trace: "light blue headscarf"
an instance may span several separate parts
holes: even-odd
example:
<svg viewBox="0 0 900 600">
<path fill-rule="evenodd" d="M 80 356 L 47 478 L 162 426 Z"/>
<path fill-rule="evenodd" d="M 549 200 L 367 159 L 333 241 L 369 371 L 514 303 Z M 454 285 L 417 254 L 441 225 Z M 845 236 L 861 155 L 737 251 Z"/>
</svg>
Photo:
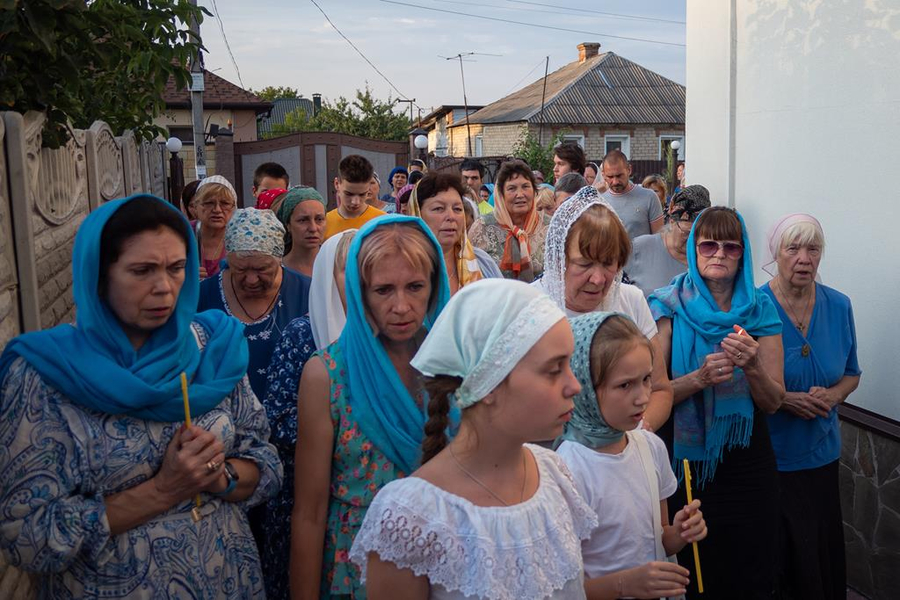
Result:
<svg viewBox="0 0 900 600">
<path fill-rule="evenodd" d="M 697 369 L 721 341 L 739 324 L 754 338 L 782 333 L 782 324 L 775 306 L 766 294 L 756 289 L 753 279 L 752 255 L 748 233 L 742 217 L 734 210 L 742 229 L 743 259 L 733 284 L 733 293 L 730 312 L 721 311 L 698 270 L 695 235 L 696 227 L 705 212 L 722 207 L 705 209 L 695 221 L 687 242 L 688 271 L 676 277 L 669 286 L 657 290 L 647 299 L 655 320 L 665 317 L 672 319 L 671 369 L 673 378 L 678 378 Z M 708 388 L 675 406 L 674 470 L 681 477 L 684 457 L 696 463 L 695 478 L 700 486 L 714 477 L 717 466 L 725 449 L 748 446 L 752 430 L 754 406 L 743 370 L 736 368 L 730 381 Z"/>
<path fill-rule="evenodd" d="M 575 341 L 575 349 L 570 362 L 571 367 L 581 386 L 581 392 L 573 398 L 575 405 L 571 420 L 566 426 L 564 432 L 557 441 L 556 445 L 566 440 L 578 443 L 593 449 L 612 444 L 621 440 L 625 433 L 610 426 L 605 420 L 600 409 L 591 370 L 590 356 L 594 338 L 601 325 L 611 316 L 620 316 L 630 320 L 628 316 L 621 313 L 599 311 L 579 316 L 570 320 Z"/>
<path fill-rule="evenodd" d="M 187 232 L 191 228 L 183 215 L 169 203 L 155 197 L 142 194 L 104 204 L 85 219 L 77 232 L 73 254 L 74 297 L 76 308 L 76 325 L 61 325 L 51 329 L 22 335 L 9 342 L 0 358 L 0 382 L 4 379 L 12 362 L 20 355 L 40 374 L 44 381 L 80 406 L 114 415 L 122 414 L 155 421 L 176 422 L 184 419 L 180 374 L 184 371 L 188 375 L 191 411 L 194 416 L 208 412 L 228 396 L 246 373 L 249 356 L 242 323 L 220 311 L 196 312 L 199 290 L 199 263 L 196 239 L 190 234 L 184 280 L 173 314 L 165 324 L 153 332 L 139 351 L 135 351 L 114 314 L 98 294 L 101 235 L 107 222 L 120 207 L 137 198 L 148 198 L 161 203 L 180 215 Z M 202 352 L 189 326 L 196 320 L 210 337 Z"/>
<path fill-rule="evenodd" d="M 345 275 L 345 285 L 347 305 L 347 320 L 338 342 L 346 359 L 350 389 L 350 403 L 354 418 L 362 431 L 398 469 L 407 474 L 412 473 L 419 464 L 426 417 L 427 400 L 420 407 L 402 382 L 367 317 L 363 298 L 364 292 L 358 262 L 360 249 L 365 239 L 379 227 L 395 223 L 403 223 L 419 228 L 433 245 L 437 259 L 437 289 L 432 291 L 435 299 L 426 316 L 424 326 L 429 329 L 450 299 L 449 285 L 440 245 L 424 221 L 418 218 L 401 215 L 387 215 L 371 220 L 362 227 L 353 239 L 348 252 Z"/>
<path fill-rule="evenodd" d="M 494 196 L 495 184 L 491 183 L 486 183 L 481 186 L 489 191 L 489 195 L 488 202 L 490 206 L 494 207 Z"/>
</svg>

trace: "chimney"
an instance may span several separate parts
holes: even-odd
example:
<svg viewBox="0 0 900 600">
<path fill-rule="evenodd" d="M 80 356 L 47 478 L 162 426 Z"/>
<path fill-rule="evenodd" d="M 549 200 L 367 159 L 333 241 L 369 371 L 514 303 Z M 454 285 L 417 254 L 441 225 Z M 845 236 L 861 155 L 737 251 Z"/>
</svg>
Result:
<svg viewBox="0 0 900 600">
<path fill-rule="evenodd" d="M 317 115 L 320 111 L 322 107 L 322 97 L 320 93 L 315 93 L 312 95 L 313 99 L 313 115 Z"/>
<path fill-rule="evenodd" d="M 584 63 L 585 61 L 598 55 L 601 44 L 592 42 L 585 42 L 578 45 L 577 48 L 579 52 L 579 64 Z"/>
</svg>

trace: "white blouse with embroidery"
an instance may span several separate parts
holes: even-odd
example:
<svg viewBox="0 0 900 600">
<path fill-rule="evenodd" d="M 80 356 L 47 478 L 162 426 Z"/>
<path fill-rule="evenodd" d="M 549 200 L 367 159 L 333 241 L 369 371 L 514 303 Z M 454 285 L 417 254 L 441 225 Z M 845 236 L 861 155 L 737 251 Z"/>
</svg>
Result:
<svg viewBox="0 0 900 600">
<path fill-rule="evenodd" d="M 581 540 L 587 539 L 598 524 L 598 517 L 578 493 L 568 469 L 555 453 L 539 446 L 526 445 L 535 458 L 540 478 L 538 489 L 530 499 L 510 507 L 481 507 L 417 477 L 409 477 L 391 482 L 379 491 L 370 507 L 350 553 L 350 559 L 360 567 L 365 582 L 367 555 L 373 551 L 383 560 L 428 578 L 431 587 L 430 598 L 444 600 L 472 597 L 496 600 L 529 599 L 585 599 Z"/>
</svg>

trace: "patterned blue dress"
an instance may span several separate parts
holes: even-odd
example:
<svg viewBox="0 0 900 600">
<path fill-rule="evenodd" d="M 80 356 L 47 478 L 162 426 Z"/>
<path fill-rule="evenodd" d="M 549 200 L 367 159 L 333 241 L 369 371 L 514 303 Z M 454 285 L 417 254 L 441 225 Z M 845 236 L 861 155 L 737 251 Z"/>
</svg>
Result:
<svg viewBox="0 0 900 600">
<path fill-rule="evenodd" d="M 264 537 L 266 542 L 261 551 L 267 598 L 278 600 L 289 598 L 289 576 L 291 524 L 291 514 L 293 510 L 295 449 L 297 438 L 297 397 L 300 378 L 305 364 L 316 349 L 309 318 L 301 317 L 293 321 L 285 328 L 280 341 L 273 353 L 267 376 L 267 393 L 263 402 L 271 427 L 271 442 L 277 449 L 284 467 L 284 483 L 279 493 L 268 502 L 263 528 Z"/>
<path fill-rule="evenodd" d="M 236 504 L 202 493 L 202 520 L 195 524 L 191 518 L 192 500 L 183 503 L 122 534 L 111 536 L 104 497 L 133 487 L 153 477 L 159 469 L 168 445 L 181 423 L 155 422 L 81 408 L 47 384 L 23 358 L 14 361 L 0 389 L 0 551 L 10 564 L 38 574 L 39 597 L 57 599 L 94 597 L 113 598 L 148 598 L 213 599 L 264 598 L 260 561 L 244 511 L 275 495 L 282 481 L 282 468 L 274 448 L 268 443 L 269 429 L 264 410 L 255 397 L 246 378 L 216 408 L 196 418 L 194 424 L 215 433 L 225 444 L 226 456 L 251 460 L 259 466 L 260 482 L 250 498 Z"/>
</svg>

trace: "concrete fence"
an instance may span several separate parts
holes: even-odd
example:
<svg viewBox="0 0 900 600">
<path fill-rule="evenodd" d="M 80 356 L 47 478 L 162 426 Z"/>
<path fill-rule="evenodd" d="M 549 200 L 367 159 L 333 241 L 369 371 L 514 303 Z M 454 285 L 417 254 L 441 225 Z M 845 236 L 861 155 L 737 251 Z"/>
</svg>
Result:
<svg viewBox="0 0 900 600">
<path fill-rule="evenodd" d="M 23 114 L 6 111 L 0 120 L 0 349 L 15 335 L 74 321 L 71 261 L 75 232 L 85 216 L 104 202 L 143 191 L 162 197 L 166 197 L 166 170 L 164 146 L 156 142 L 138 142 L 131 131 L 117 137 L 105 122 L 95 122 L 88 130 L 74 130 L 69 143 L 58 149 L 41 148 L 41 131 L 46 118 L 41 112 Z"/>
</svg>

